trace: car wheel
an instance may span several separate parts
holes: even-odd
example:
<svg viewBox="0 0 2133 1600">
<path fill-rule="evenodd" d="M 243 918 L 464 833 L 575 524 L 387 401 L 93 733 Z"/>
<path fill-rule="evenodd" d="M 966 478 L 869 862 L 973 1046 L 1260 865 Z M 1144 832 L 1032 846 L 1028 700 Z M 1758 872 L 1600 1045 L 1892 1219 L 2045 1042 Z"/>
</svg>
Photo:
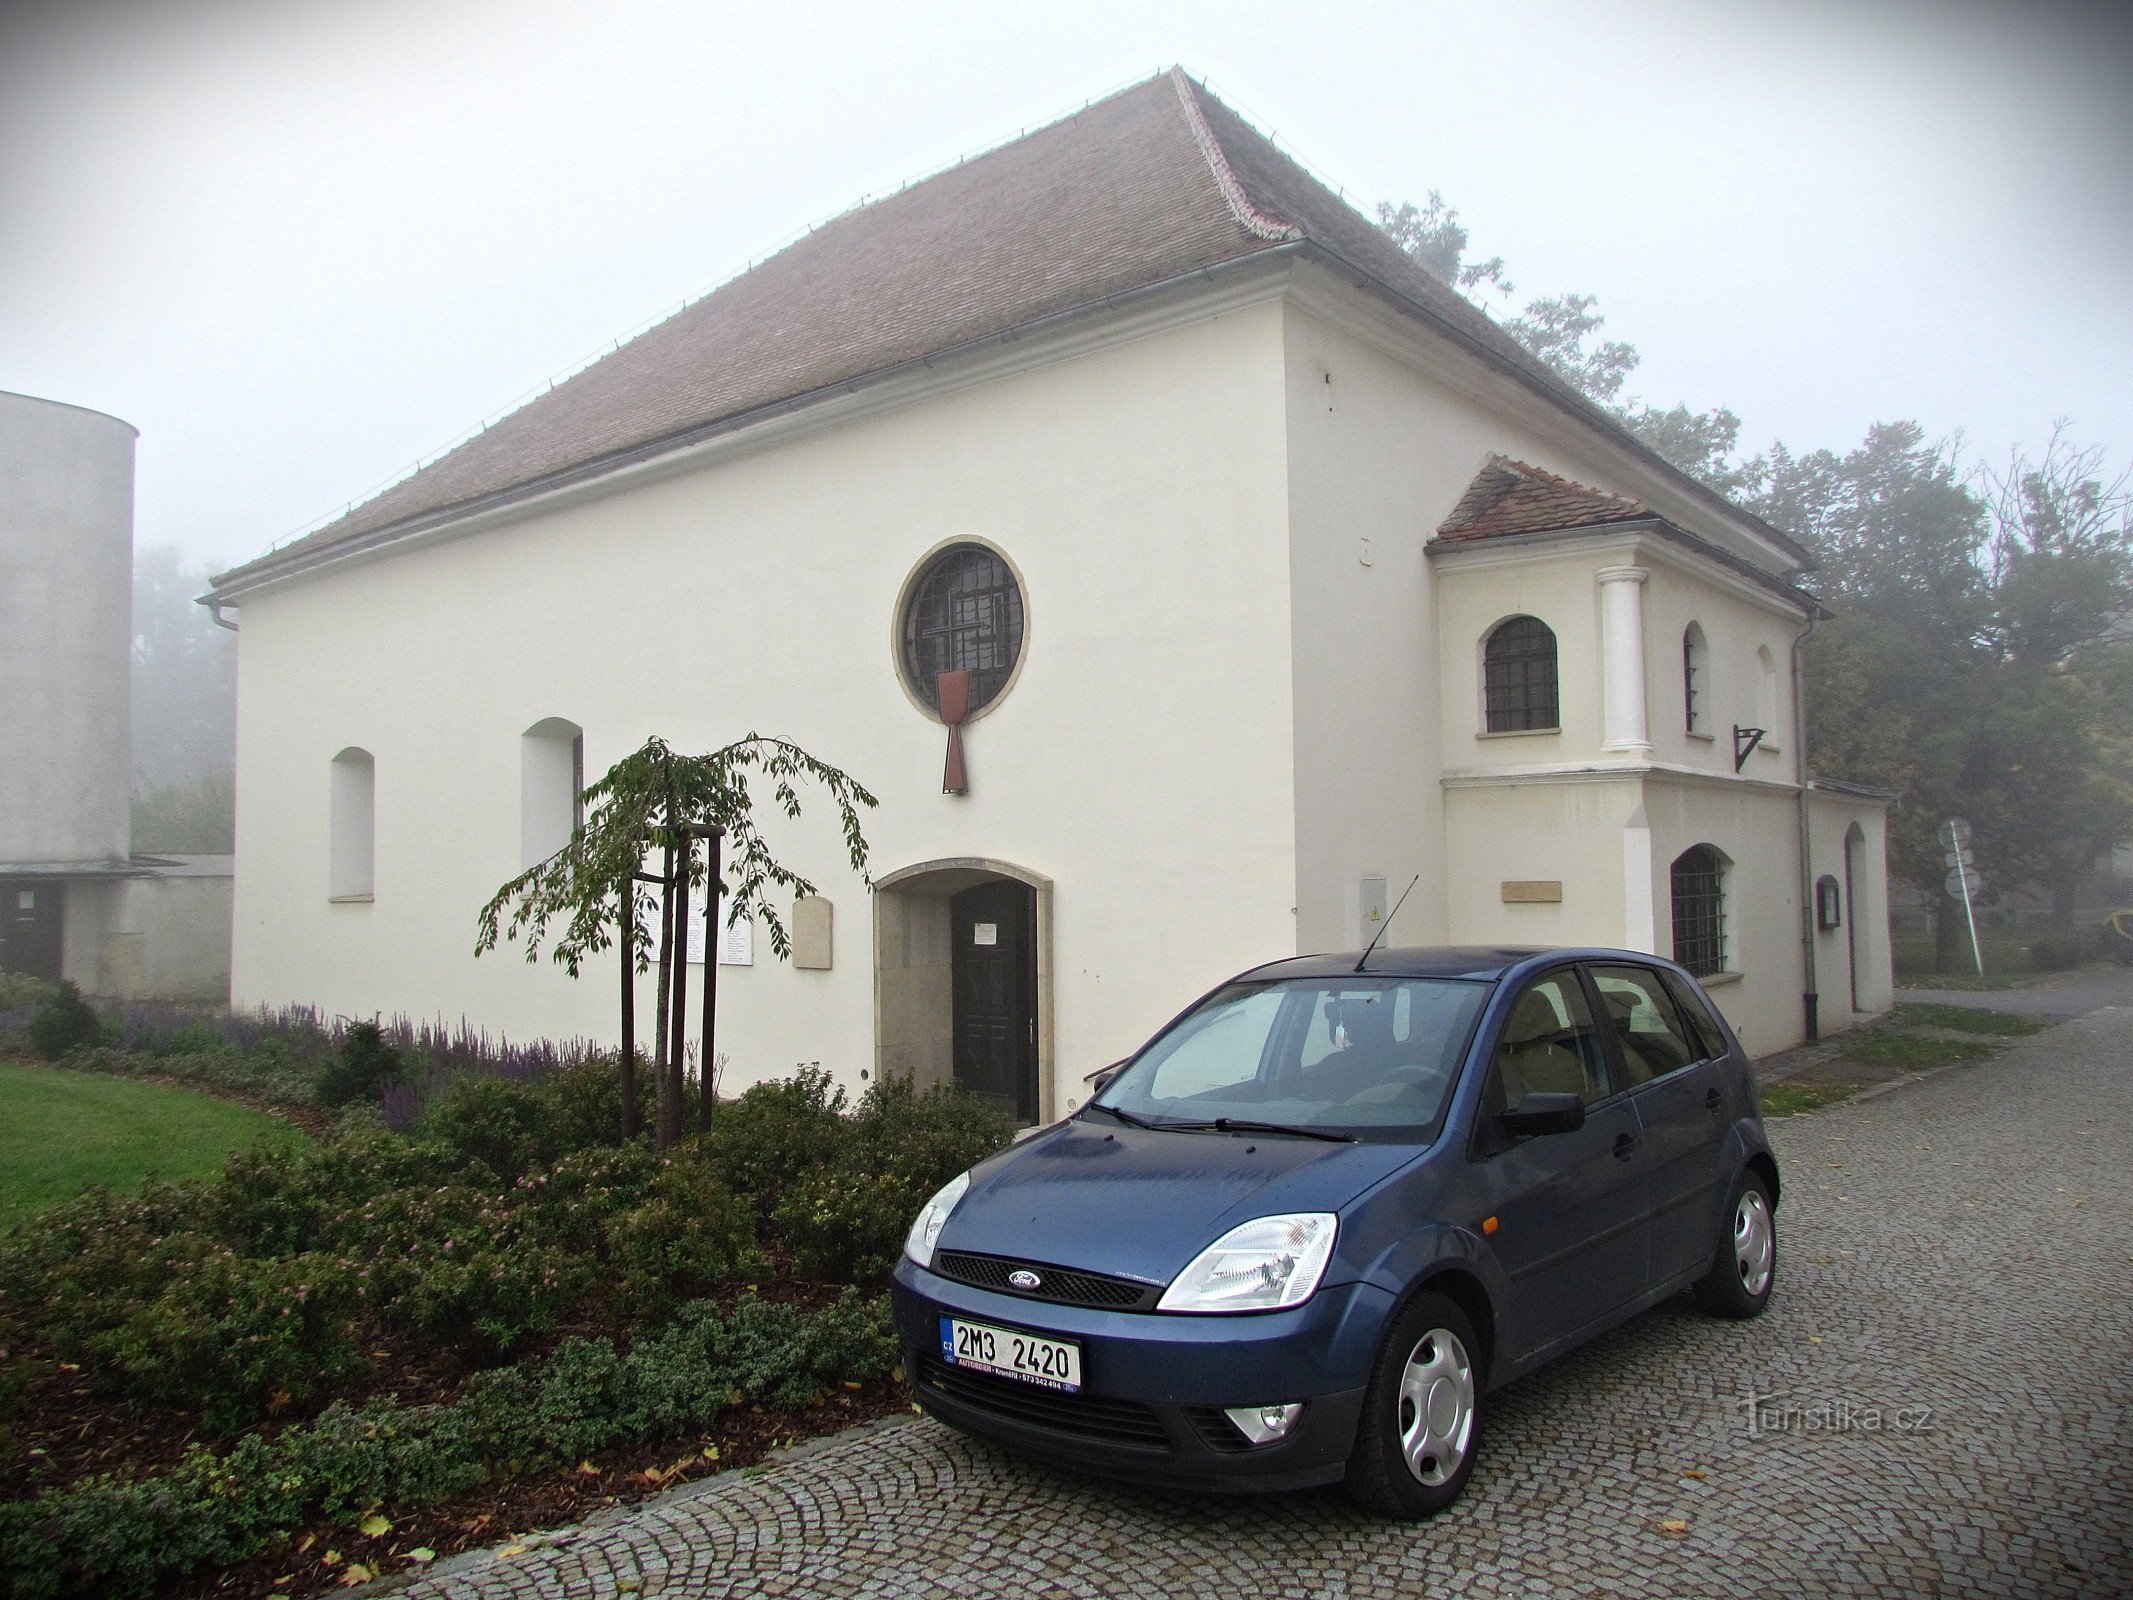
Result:
<svg viewBox="0 0 2133 1600">
<path fill-rule="evenodd" d="M 1721 1241 L 1711 1270 L 1694 1285 L 1695 1297 L 1706 1311 L 1735 1320 L 1758 1316 L 1767 1306 L 1774 1286 L 1777 1261 L 1777 1240 L 1773 1209 L 1765 1180 L 1749 1169 L 1738 1180 L 1728 1212 L 1727 1234 Z"/>
<path fill-rule="evenodd" d="M 1349 1493 L 1362 1507 L 1392 1519 L 1415 1520 L 1434 1515 L 1457 1500 L 1471 1472 L 1481 1429 L 1485 1377 L 1478 1340 L 1465 1313 L 1451 1299 L 1426 1291 L 1413 1298 L 1394 1321 L 1373 1368 L 1346 1477 Z"/>
</svg>

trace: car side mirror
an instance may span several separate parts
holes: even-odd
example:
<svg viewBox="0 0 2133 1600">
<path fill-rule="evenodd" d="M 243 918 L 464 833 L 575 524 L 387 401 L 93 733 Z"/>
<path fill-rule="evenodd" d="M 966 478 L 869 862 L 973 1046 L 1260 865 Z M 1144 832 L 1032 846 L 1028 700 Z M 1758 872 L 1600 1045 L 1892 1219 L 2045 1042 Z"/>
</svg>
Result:
<svg viewBox="0 0 2133 1600">
<path fill-rule="evenodd" d="M 1090 1086 L 1089 1091 L 1091 1095 L 1101 1091 L 1126 1064 L 1128 1060 L 1122 1059 L 1085 1075 L 1083 1081 Z"/>
<path fill-rule="evenodd" d="M 1580 1095 L 1566 1092 L 1528 1093 L 1517 1105 L 1508 1108 L 1499 1114 L 1498 1121 L 1504 1132 L 1514 1136 L 1545 1135 L 1572 1132 L 1582 1128 L 1586 1119 L 1585 1107 Z"/>
</svg>

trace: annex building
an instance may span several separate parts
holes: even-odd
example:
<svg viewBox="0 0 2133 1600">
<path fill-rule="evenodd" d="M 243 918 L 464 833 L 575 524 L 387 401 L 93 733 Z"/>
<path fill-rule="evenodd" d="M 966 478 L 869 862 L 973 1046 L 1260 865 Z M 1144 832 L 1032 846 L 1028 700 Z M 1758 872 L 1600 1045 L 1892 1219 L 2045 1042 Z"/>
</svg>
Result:
<svg viewBox="0 0 2133 1600">
<path fill-rule="evenodd" d="M 512 1034 L 614 1036 L 614 975 L 473 954 L 476 911 L 501 883 L 568 837 L 577 786 L 651 735 L 700 751 L 756 731 L 789 737 L 873 790 L 871 888 L 850 872 L 827 814 L 773 836 L 821 890 L 801 963 L 781 963 L 742 926 L 720 941 L 719 1039 L 728 1090 L 817 1061 L 855 1089 L 883 1072 L 962 1081 L 1041 1121 L 1078 1103 L 1085 1082 L 1219 979 L 1267 958 L 1364 943 L 1416 877 L 1388 943 L 1605 943 L 1673 954 L 1697 970 L 1757 1054 L 1800 1040 L 1812 991 L 1827 1029 L 1890 1004 L 1882 796 L 1811 783 L 1802 756 L 1793 654 L 1816 609 L 1796 585 L 1806 553 L 1637 443 L 1196 82 L 1173 70 L 822 226 L 330 525 L 218 578 L 208 601 L 241 627 L 235 1001 L 465 1017 Z M 943 673 L 952 715 L 965 692 L 963 792 L 944 787 Z"/>
</svg>

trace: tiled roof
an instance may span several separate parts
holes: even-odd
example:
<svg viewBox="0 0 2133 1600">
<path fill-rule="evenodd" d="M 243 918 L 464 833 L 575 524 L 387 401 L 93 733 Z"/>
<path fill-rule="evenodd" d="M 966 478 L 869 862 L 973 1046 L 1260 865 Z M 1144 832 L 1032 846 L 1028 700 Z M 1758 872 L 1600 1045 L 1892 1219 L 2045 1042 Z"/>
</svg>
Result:
<svg viewBox="0 0 2133 1600">
<path fill-rule="evenodd" d="M 1437 531 L 1439 539 L 1470 540 L 1510 534 L 1580 528 L 1649 518 L 1653 514 L 1642 500 L 1586 486 L 1501 455 L 1491 456 Z"/>
<path fill-rule="evenodd" d="M 302 567 L 338 546 L 449 518 L 665 449 L 750 417 L 1034 321 L 1270 251 L 1315 248 L 1359 271 L 1447 330 L 1604 427 L 1608 421 L 1466 300 L 1421 269 L 1372 223 L 1176 68 L 890 196 L 839 215 L 328 525 L 214 580 L 218 588 Z"/>
</svg>

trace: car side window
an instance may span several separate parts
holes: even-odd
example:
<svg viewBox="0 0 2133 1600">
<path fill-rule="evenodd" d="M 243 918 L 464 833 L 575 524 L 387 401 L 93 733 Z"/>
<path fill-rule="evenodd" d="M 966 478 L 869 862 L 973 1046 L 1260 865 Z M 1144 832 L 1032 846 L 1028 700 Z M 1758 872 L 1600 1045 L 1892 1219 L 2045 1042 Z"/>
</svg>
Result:
<svg viewBox="0 0 2133 1600">
<path fill-rule="evenodd" d="M 1730 1048 L 1724 1028 L 1717 1018 L 1708 1000 L 1693 983 L 1672 973 L 1665 973 L 1665 981 L 1692 1033 L 1698 1036 L 1698 1051 L 1706 1060 L 1724 1056 Z"/>
<path fill-rule="evenodd" d="M 1501 1111 L 1536 1093 L 1575 1093 L 1589 1106 L 1611 1093 L 1603 1043 L 1575 969 L 1564 968 L 1544 975 L 1530 983 L 1514 1003 L 1496 1048 L 1486 1100 L 1489 1111 Z"/>
<path fill-rule="evenodd" d="M 1700 1042 L 1683 1024 L 1673 999 L 1658 972 L 1638 967 L 1597 965 L 1589 969 L 1619 1050 L 1627 1083 L 1632 1087 L 1675 1073 L 1703 1058 Z"/>
</svg>

